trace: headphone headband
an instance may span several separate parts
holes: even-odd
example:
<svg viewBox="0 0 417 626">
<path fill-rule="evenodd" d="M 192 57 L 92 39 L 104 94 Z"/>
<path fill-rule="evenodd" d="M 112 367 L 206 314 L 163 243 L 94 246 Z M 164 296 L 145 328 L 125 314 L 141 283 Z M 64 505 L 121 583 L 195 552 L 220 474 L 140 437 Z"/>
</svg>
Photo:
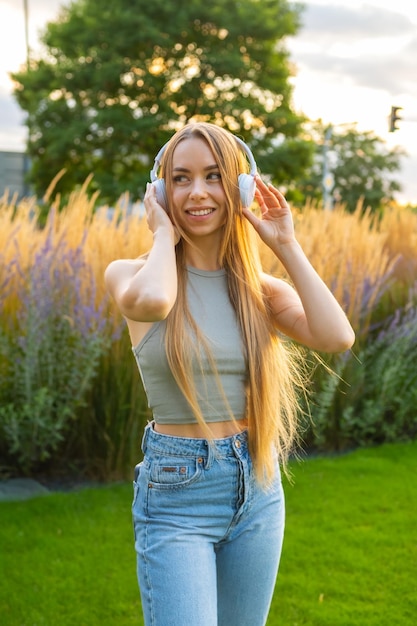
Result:
<svg viewBox="0 0 417 626">
<path fill-rule="evenodd" d="M 257 170 L 257 166 L 253 155 L 248 145 L 242 140 L 239 137 L 235 136 L 233 137 L 245 153 L 247 155 L 250 167 L 250 175 L 255 177 Z M 161 164 L 162 157 L 169 143 L 169 140 L 161 147 L 156 156 L 154 160 L 154 164 L 152 169 L 150 173 L 151 182 L 155 182 L 157 179 L 157 173 L 159 168 Z"/>
<path fill-rule="evenodd" d="M 169 142 L 166 142 L 161 148 L 155 158 L 153 167 L 150 173 L 151 182 L 155 182 L 156 179 L 157 181 L 157 172 L 160 166 L 162 157 Z"/>
</svg>

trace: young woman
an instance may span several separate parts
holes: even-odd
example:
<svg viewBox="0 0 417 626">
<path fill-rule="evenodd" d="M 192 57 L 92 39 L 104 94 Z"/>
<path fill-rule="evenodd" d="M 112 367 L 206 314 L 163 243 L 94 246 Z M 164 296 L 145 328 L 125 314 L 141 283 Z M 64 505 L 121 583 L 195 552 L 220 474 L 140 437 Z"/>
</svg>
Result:
<svg viewBox="0 0 417 626">
<path fill-rule="evenodd" d="M 142 445 L 144 457 L 135 474 L 133 511 L 139 583 L 146 626 L 260 626 L 265 624 L 275 584 L 284 532 L 284 501 L 279 466 L 285 464 L 297 433 L 297 402 L 300 374 L 284 336 L 315 350 L 333 352 L 349 349 L 355 335 L 341 308 L 308 261 L 294 235 L 291 212 L 283 195 L 256 175 L 256 166 L 247 145 L 215 124 L 194 123 L 178 131 L 158 154 L 144 200 L 148 223 L 154 242 L 148 254 L 133 260 L 116 260 L 106 270 L 106 283 L 128 325 L 134 352 L 154 419 L 146 427 Z M 258 236 L 286 268 L 293 286 L 262 271 L 254 240 Z M 259 217 L 249 209 L 254 195 L 260 209 Z M 161 164 L 161 179 L 156 175 Z"/>
</svg>

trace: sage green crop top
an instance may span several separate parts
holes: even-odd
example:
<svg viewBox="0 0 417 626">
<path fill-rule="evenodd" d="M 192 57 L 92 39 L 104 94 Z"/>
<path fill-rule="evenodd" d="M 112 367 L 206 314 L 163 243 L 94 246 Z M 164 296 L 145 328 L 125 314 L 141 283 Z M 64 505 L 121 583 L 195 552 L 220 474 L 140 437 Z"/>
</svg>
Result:
<svg viewBox="0 0 417 626">
<path fill-rule="evenodd" d="M 218 373 L 225 397 L 236 420 L 245 418 L 246 402 L 245 386 L 247 371 L 242 340 L 235 313 L 228 294 L 226 270 L 206 271 L 188 268 L 187 298 L 192 316 L 205 336 L 218 369 Z M 149 407 L 152 411 L 155 422 L 161 424 L 184 424 L 195 423 L 196 419 L 188 403 L 178 387 L 168 365 L 164 343 L 166 324 L 165 320 L 159 322 L 155 322 L 138 345 L 132 348 L 139 370 L 147 397 Z M 202 360 L 202 369 L 198 363 L 193 369 L 194 378 L 200 406 L 206 422 L 230 421 L 230 415 L 225 405 L 225 401 L 209 362 L 203 351 Z"/>
</svg>

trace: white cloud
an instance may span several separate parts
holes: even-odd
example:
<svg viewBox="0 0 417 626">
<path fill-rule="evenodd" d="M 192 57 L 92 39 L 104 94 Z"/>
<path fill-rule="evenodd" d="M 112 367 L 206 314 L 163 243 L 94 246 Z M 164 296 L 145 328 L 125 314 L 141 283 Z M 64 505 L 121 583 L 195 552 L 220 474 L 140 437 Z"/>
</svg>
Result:
<svg viewBox="0 0 417 626">
<path fill-rule="evenodd" d="M 354 85 L 384 90 L 394 95 L 413 92 L 417 94 L 417 84 L 415 80 L 417 51 L 417 27 L 411 20 L 409 16 L 371 6 L 359 7 L 355 6 L 307 4 L 305 12 L 304 26 L 296 37 L 290 43 L 290 48 L 301 69 L 315 72 L 331 78 L 348 80 Z"/>
<path fill-rule="evenodd" d="M 398 177 L 405 191 L 398 196 L 399 200 L 417 202 L 416 164 L 417 160 L 417 33 L 417 11 L 410 10 L 410 4 L 405 0 L 396 0 L 395 5 L 389 0 L 369 0 L 368 5 L 356 0 L 335 0 L 331 2 L 317 0 L 313 3 L 307 2 L 302 16 L 303 26 L 295 38 L 289 39 L 288 46 L 296 67 L 294 102 L 298 110 L 313 119 L 322 118 L 325 122 L 337 125 L 357 121 L 359 129 L 373 131 L 391 146 L 398 144 L 408 152 L 409 157 L 403 160 L 402 170 Z M 400 130 L 389 134 L 387 120 L 391 105 L 402 106 L 403 121 L 399 123 Z"/>
<path fill-rule="evenodd" d="M 395 96 L 405 94 L 417 94 L 417 82 L 415 78 L 417 71 L 416 63 L 417 55 L 417 50 L 412 51 L 412 47 L 417 48 L 416 42 L 409 46 L 409 52 L 394 56 L 390 55 L 384 56 L 370 53 L 366 56 L 345 57 L 322 52 L 306 53 L 297 55 L 298 64 L 303 70 L 321 74 L 321 76 L 336 80 L 347 81 L 352 85 L 385 91 Z"/>
<path fill-rule="evenodd" d="M 408 15 L 398 13 L 393 10 L 387 10 L 368 5 L 358 6 L 338 5 L 334 3 L 330 4 L 317 4 L 309 3 L 306 7 L 302 21 L 303 25 L 300 35 L 304 38 L 317 40 L 320 36 L 322 44 L 335 38 L 339 40 L 350 42 L 356 38 L 381 38 L 407 34 L 413 32 L 413 24 Z"/>
</svg>

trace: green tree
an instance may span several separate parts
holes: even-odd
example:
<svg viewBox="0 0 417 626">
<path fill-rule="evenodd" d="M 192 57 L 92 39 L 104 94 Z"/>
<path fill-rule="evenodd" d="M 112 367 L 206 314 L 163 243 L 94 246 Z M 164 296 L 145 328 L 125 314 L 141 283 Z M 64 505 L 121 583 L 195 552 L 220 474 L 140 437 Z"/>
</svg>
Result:
<svg viewBox="0 0 417 626">
<path fill-rule="evenodd" d="M 326 170 L 331 180 L 328 191 L 332 203 L 336 201 L 344 203 L 347 209 L 353 213 L 359 202 L 363 202 L 364 210 L 368 207 L 375 211 L 394 198 L 394 193 L 402 188 L 392 175 L 400 170 L 400 159 L 407 153 L 400 147 L 388 149 L 384 141 L 371 131 L 358 131 L 353 123 L 338 127 L 324 126 L 319 120 L 309 124 L 307 132 L 316 146 L 314 162 L 306 177 L 299 181 L 299 189 L 305 197 L 323 200 L 323 176 Z"/>
<path fill-rule="evenodd" d="M 29 133 L 28 150 L 32 163 L 30 180 L 37 194 L 43 194 L 55 174 L 63 168 L 67 171 L 57 184 L 57 190 L 66 194 L 93 172 L 92 190 L 100 190 L 101 198 L 112 202 L 127 190 L 134 200 L 142 194 L 157 148 L 169 138 L 174 130 L 192 120 L 204 120 L 219 123 L 249 142 L 255 151 L 260 169 L 282 184 L 289 185 L 295 174 L 309 165 L 311 150 L 308 142 L 297 140 L 302 119 L 291 110 L 290 66 L 284 40 L 298 31 L 300 7 L 283 0 L 211 0 L 178 0 L 172 3 L 165 0 L 114 0 L 105 4 L 91 0 L 76 0 L 62 10 L 56 22 L 48 24 L 42 36 L 44 47 L 42 54 L 14 75 L 16 100 L 27 115 Z"/>
</svg>

